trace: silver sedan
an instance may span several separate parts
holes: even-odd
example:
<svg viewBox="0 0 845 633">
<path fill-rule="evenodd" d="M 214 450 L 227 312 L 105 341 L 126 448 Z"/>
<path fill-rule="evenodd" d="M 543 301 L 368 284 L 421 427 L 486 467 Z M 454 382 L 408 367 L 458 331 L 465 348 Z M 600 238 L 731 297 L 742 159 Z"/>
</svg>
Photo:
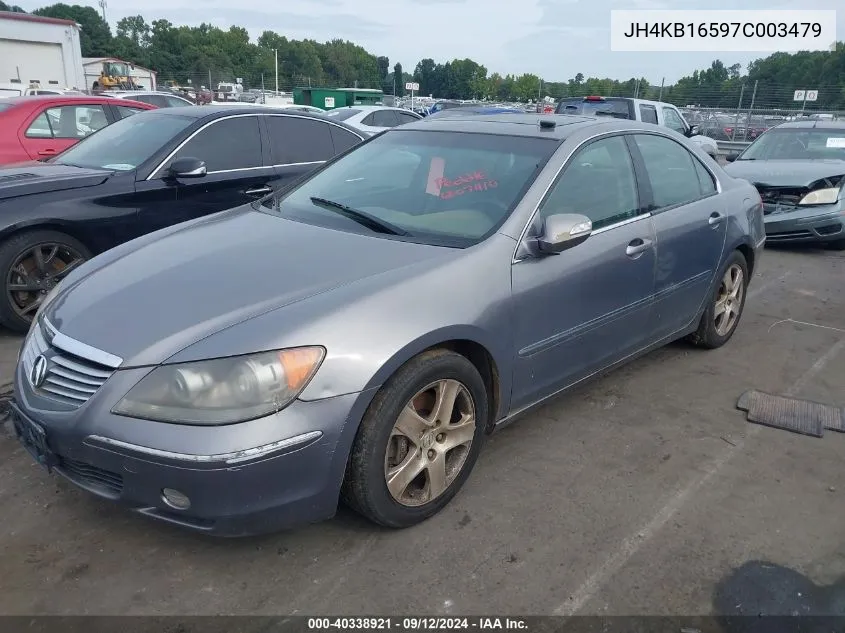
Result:
<svg viewBox="0 0 845 633">
<path fill-rule="evenodd" d="M 140 514 L 205 533 L 241 536 L 325 519 L 334 515 L 340 499 L 376 523 L 395 528 L 411 526 L 437 513 L 454 497 L 470 475 L 488 433 L 572 386 L 678 338 L 708 349 L 723 346 L 738 328 L 748 287 L 765 240 L 761 199 L 750 183 L 730 177 L 686 138 L 670 130 L 629 121 L 563 115 L 510 114 L 445 117 L 392 129 L 357 146 L 275 197 L 171 227 L 118 246 L 73 270 L 43 302 L 25 341 L 15 374 L 13 420 L 19 439 L 39 463 L 95 495 L 124 504 Z"/>
<path fill-rule="evenodd" d="M 376 134 L 391 128 L 421 120 L 422 116 L 411 110 L 386 106 L 356 105 L 330 110 L 326 114 L 330 117 L 343 122 L 369 134 Z"/>
</svg>

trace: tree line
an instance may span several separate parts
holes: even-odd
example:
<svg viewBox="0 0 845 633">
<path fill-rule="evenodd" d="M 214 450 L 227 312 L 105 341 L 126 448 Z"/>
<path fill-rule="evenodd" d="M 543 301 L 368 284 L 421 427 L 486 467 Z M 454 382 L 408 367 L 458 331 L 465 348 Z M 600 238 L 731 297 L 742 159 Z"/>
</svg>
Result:
<svg viewBox="0 0 845 633">
<path fill-rule="evenodd" d="M 456 59 L 440 63 L 431 58 L 421 59 L 413 69 L 404 69 L 398 62 L 391 67 L 389 57 L 375 55 L 355 43 L 339 39 L 323 42 L 290 39 L 273 31 L 265 31 L 252 43 L 246 29 L 232 25 L 227 31 L 207 24 L 180 27 L 160 18 L 149 23 L 140 15 L 120 19 L 113 34 L 109 25 L 93 7 L 59 3 L 40 8 L 33 14 L 74 20 L 82 26 L 81 45 L 84 57 L 113 56 L 156 71 L 160 82 L 169 79 L 181 84 L 191 80 L 194 84 L 233 80 L 239 76 L 248 87 L 275 87 L 277 59 L 280 88 L 298 85 L 381 88 L 387 94 L 405 95 L 405 82 L 419 82 L 419 94 L 440 98 L 527 101 L 545 97 L 560 98 L 585 95 L 628 96 L 669 101 L 681 105 L 693 104 L 704 107 L 737 107 L 737 97 L 742 94 L 746 108 L 755 82 L 758 92 L 753 94 L 758 104 L 773 107 L 794 107 L 793 94 L 794 89 L 818 89 L 819 99 L 812 107 L 845 110 L 845 43 L 839 42 L 834 51 L 779 53 L 754 61 L 744 70 L 740 64 L 727 66 L 720 60 L 667 86 L 652 85 L 644 78 L 619 79 L 586 77 L 580 72 L 567 81 L 547 81 L 533 73 L 501 75 L 470 59 Z M 21 10 L 18 6 L 9 6 L 0 0 L 0 10 Z"/>
</svg>

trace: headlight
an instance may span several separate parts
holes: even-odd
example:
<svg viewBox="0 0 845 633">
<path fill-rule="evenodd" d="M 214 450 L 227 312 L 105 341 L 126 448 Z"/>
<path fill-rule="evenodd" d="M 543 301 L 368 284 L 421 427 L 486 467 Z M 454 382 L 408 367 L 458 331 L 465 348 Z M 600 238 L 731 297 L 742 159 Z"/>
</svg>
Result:
<svg viewBox="0 0 845 633">
<path fill-rule="evenodd" d="M 315 374 L 325 356 L 325 349 L 321 347 L 301 347 L 277 351 L 157 367 L 134 386 L 112 411 L 116 414 L 156 421 L 198 425 L 216 425 L 236 423 L 265 416 L 283 409 L 298 396 Z"/>
<path fill-rule="evenodd" d="M 834 204 L 837 200 L 840 192 L 840 188 L 836 187 L 816 190 L 806 195 L 800 200 L 799 205 Z"/>
</svg>

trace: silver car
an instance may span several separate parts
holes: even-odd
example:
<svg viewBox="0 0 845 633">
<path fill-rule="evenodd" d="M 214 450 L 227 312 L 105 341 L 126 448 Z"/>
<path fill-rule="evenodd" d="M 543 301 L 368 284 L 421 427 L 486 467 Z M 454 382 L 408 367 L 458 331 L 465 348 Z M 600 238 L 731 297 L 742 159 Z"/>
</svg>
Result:
<svg viewBox="0 0 845 633">
<path fill-rule="evenodd" d="M 376 134 L 391 128 L 421 120 L 422 116 L 408 109 L 385 106 L 367 105 L 355 105 L 326 111 L 327 116 L 343 122 L 369 134 Z"/>
<path fill-rule="evenodd" d="M 734 177 L 747 179 L 756 186 L 764 203 L 765 227 L 769 243 L 810 243 L 823 244 L 839 250 L 845 250 L 845 122 L 821 121 L 786 122 L 767 131 L 737 156 L 728 156 L 730 164 L 724 169 Z"/>
<path fill-rule="evenodd" d="M 724 345 L 736 330 L 764 238 L 760 197 L 749 183 L 729 177 L 697 147 L 675 132 L 636 122 L 575 116 L 509 114 L 435 119 L 387 131 L 343 154 L 279 196 L 165 229 L 114 248 L 75 269 L 44 300 L 23 345 L 14 380 L 14 425 L 23 444 L 40 463 L 95 495 L 122 503 L 141 514 L 206 533 L 229 535 L 259 533 L 332 517 L 341 499 L 377 523 L 396 528 L 413 525 L 443 509 L 467 480 L 488 433 L 579 382 L 681 337 L 708 349 Z"/>
</svg>

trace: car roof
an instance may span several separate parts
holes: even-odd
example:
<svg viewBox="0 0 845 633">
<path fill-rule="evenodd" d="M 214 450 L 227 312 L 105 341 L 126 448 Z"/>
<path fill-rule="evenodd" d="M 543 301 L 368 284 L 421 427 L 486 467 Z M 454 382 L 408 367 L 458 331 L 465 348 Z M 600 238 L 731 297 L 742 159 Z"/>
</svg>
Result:
<svg viewBox="0 0 845 633">
<path fill-rule="evenodd" d="M 111 98 L 93 95 L 87 95 L 65 94 L 57 95 L 54 94 L 50 95 L 30 95 L 9 97 L 3 101 L 18 104 L 30 104 L 37 103 L 85 101 L 97 103 L 109 103 Z"/>
<path fill-rule="evenodd" d="M 790 128 L 795 129 L 810 129 L 814 128 L 821 129 L 830 129 L 845 130 L 845 121 L 833 121 L 821 119 L 811 119 L 813 120 L 801 121 L 792 121 L 779 124 L 776 128 L 779 129 L 786 129 Z"/>
<path fill-rule="evenodd" d="M 379 105 L 367 104 L 362 104 L 358 105 L 351 105 L 345 106 L 338 108 L 334 108 L 337 110 L 349 109 L 364 110 L 390 110 L 409 111 L 408 109 L 399 107 Z"/>
<path fill-rule="evenodd" d="M 175 93 L 164 91 L 110 91 L 111 94 L 115 96 L 126 97 L 133 95 L 152 95 L 175 96 L 181 96 L 173 94 Z"/>
<path fill-rule="evenodd" d="M 337 120 L 318 112 L 295 111 L 285 108 L 261 105 L 253 105 L 243 106 L 234 104 L 212 104 L 200 106 L 190 105 L 155 109 L 149 111 L 161 116 L 185 116 L 197 119 L 212 119 L 225 116 L 240 115 L 273 114 L 286 116 L 311 118 L 328 122 L 343 127 L 360 135 L 360 131 Z"/>
<path fill-rule="evenodd" d="M 442 116 L 432 117 L 402 125 L 398 130 L 409 130 L 461 132 L 530 137 L 554 138 L 562 142 L 569 136 L 588 127 L 601 127 L 603 131 L 641 130 L 653 132 L 660 131 L 655 125 L 629 120 L 622 120 L 609 117 L 595 117 L 579 115 L 526 113 L 474 114 L 449 115 L 447 109 Z M 554 126 L 548 127 L 551 122 Z"/>
</svg>

